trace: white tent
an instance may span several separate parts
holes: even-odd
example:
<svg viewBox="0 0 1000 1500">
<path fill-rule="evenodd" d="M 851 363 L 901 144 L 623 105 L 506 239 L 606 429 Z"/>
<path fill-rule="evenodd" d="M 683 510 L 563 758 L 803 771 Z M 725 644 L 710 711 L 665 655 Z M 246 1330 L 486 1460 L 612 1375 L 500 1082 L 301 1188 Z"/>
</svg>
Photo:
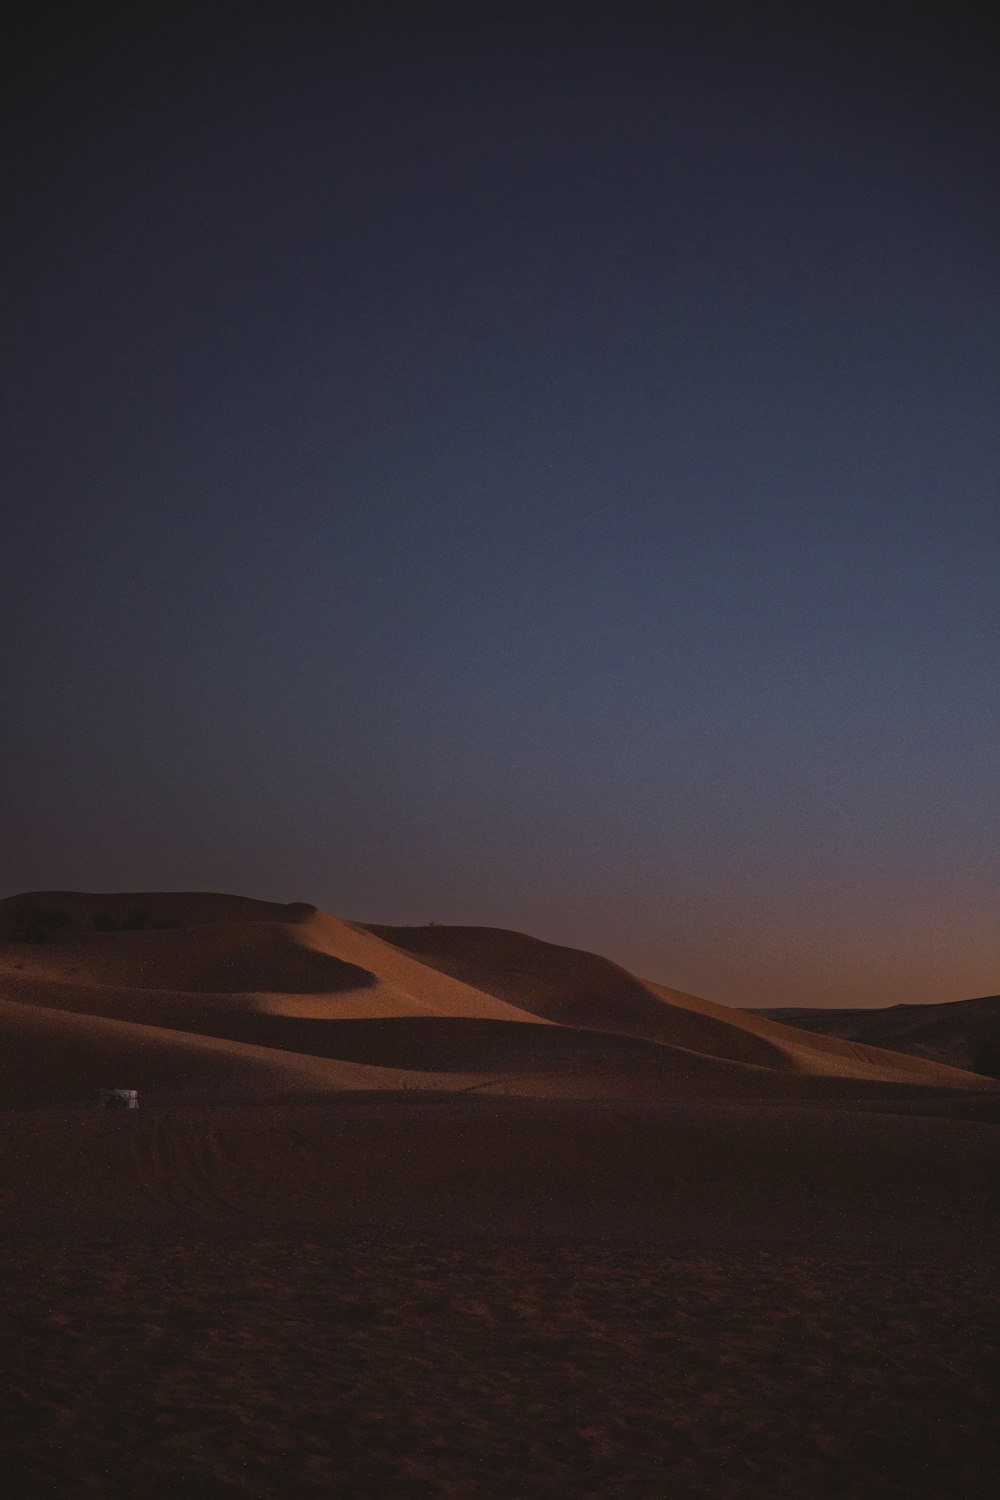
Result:
<svg viewBox="0 0 1000 1500">
<path fill-rule="evenodd" d="M 134 1089 L 98 1089 L 97 1094 L 96 1107 L 103 1110 L 114 1109 L 138 1109 L 138 1092 Z"/>
</svg>

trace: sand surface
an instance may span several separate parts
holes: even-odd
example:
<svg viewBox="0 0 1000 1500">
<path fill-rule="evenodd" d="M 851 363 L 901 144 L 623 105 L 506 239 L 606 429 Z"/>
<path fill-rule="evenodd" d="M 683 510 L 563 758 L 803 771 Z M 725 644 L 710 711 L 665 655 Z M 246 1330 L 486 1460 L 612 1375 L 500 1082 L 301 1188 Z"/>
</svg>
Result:
<svg viewBox="0 0 1000 1500">
<path fill-rule="evenodd" d="M 257 1234 L 278 1228 L 383 1227 L 478 1234 L 620 1238 L 655 1237 L 660 1244 L 718 1243 L 868 1246 L 990 1247 L 1000 1227 L 1000 1128 L 991 1121 L 825 1106 L 719 1104 L 714 1101 L 661 1105 L 355 1092 L 337 1104 L 220 1107 L 162 1106 L 121 1113 L 47 1109 L 9 1112 L 0 1147 L 0 1202 L 8 1229 L 172 1233 L 180 1227 Z"/>
<path fill-rule="evenodd" d="M 73 1497 L 419 1497 L 464 1500 L 747 1497 L 823 1500 L 994 1496 L 1000 1453 L 996 1408 L 998 1290 L 977 1262 L 760 1249 L 677 1252 L 654 1245 L 355 1234 L 327 1237 L 126 1239 L 5 1246 L 0 1262 L 0 1376 L 5 1394 L 0 1424 L 7 1494 Z"/>
<path fill-rule="evenodd" d="M 153 1108 L 117 1114 L 50 1108 L 7 1112 L 0 1163 L 0 1453 L 13 1496 L 106 1497 L 447 1497 L 451 1500 L 697 1498 L 993 1497 L 1000 1458 L 995 1399 L 998 1378 L 1000 1126 L 990 1121 L 859 1107 L 678 1102 L 673 1106 L 355 1093 L 339 1104 Z M 985 1096 L 958 1094 L 962 1109 Z"/>
<path fill-rule="evenodd" d="M 891 1049 L 1000 1078 L 1000 996 L 989 996 L 936 1004 L 911 1005 L 901 1004 L 882 1008 L 806 1009 L 782 1008 L 758 1012 L 760 1016 L 789 1024 L 794 1028 Z"/>
<path fill-rule="evenodd" d="M 17 902 L 0 905 L 0 1469 L 15 1500 L 37 1497 L 447 1497 L 451 1500 L 702 1497 L 992 1497 L 996 1492 L 1000 1093 L 992 1080 L 922 1059 L 808 1033 L 639 980 L 601 958 L 486 929 L 370 929 L 300 906 L 272 907 L 227 896 L 37 894 L 17 901 L 69 912 L 52 942 L 25 942 Z M 141 1109 L 103 1114 L 90 1106 L 97 1087 L 138 1087 Z M 141 904 L 154 926 L 111 930 Z"/>
</svg>

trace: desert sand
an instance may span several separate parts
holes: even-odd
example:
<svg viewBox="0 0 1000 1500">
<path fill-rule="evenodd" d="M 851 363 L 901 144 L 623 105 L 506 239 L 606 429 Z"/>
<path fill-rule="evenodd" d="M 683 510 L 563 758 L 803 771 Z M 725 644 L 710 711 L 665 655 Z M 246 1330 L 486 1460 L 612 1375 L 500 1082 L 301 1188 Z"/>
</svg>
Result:
<svg viewBox="0 0 1000 1500">
<path fill-rule="evenodd" d="M 605 959 L 491 928 L 376 928 L 296 906 L 196 893 L 84 894 L 52 891 L 0 902 L 0 1189 L 4 1392 L 1 1451 L 17 1495 L 557 1497 L 993 1495 L 1000 1459 L 990 1380 L 996 1377 L 1000 1092 L 996 1080 L 921 1057 L 809 1032 L 638 979 Z M 138 1088 L 140 1110 L 103 1113 L 92 1107 L 99 1087 Z"/>
<path fill-rule="evenodd" d="M 1000 996 L 992 995 L 968 1000 L 919 1005 L 899 1004 L 881 1008 L 779 1008 L 762 1011 L 756 1014 L 808 1031 L 890 1049 L 995 1077 L 1000 1079 Z"/>
</svg>

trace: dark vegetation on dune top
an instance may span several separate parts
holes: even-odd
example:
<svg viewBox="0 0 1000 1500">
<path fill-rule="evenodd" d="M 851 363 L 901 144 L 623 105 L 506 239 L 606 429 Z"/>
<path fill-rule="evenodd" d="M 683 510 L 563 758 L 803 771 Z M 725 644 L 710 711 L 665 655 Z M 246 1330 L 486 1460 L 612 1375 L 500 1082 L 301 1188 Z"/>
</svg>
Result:
<svg viewBox="0 0 1000 1500">
<path fill-rule="evenodd" d="M 9 915 L 10 933 L 14 941 L 32 944 L 53 943 L 80 925 L 65 908 L 27 905 L 13 907 Z M 91 927 L 100 932 L 162 930 L 180 926 L 180 921 L 167 917 L 155 918 L 146 907 L 134 906 L 121 915 L 110 911 L 99 911 L 93 916 Z"/>
</svg>

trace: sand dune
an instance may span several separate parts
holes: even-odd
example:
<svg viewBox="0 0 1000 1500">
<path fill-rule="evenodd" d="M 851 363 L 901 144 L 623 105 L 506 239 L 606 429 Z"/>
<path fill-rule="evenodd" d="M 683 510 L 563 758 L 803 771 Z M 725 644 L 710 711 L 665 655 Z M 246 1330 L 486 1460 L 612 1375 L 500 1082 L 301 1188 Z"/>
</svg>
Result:
<svg viewBox="0 0 1000 1500">
<path fill-rule="evenodd" d="M 377 1069 L 335 1064 L 224 1039 L 106 1017 L 3 999 L 0 1003 L 0 1085 L 5 1105 L 76 1104 L 92 1099 L 95 1087 L 138 1087 L 144 1094 L 183 1102 L 190 1097 L 219 1097 L 233 1103 L 278 1099 L 305 1091 L 400 1086 L 398 1076 L 385 1077 Z"/>
<path fill-rule="evenodd" d="M 280 1008 L 306 1014 L 343 1014 L 344 1000 L 331 1007 L 309 997 L 293 1001 L 288 997 L 343 996 L 369 991 L 358 1004 L 360 1014 L 441 1014 L 500 1019 L 531 1019 L 510 1006 L 428 969 L 366 931 L 306 906 L 276 908 L 260 903 L 261 913 L 249 920 L 245 901 L 233 915 L 226 914 L 226 898 L 206 897 L 207 921 L 195 920 L 197 898 L 141 895 L 131 898 L 135 909 L 150 913 L 151 923 L 160 920 L 161 905 L 170 927 L 133 931 L 97 931 L 92 926 L 90 907 L 108 900 L 90 896 L 80 915 L 64 893 L 58 909 L 73 912 L 73 922 L 50 942 L 11 944 L 4 966 L 13 980 L 59 982 L 70 990 L 85 985 L 124 988 L 134 992 L 163 991 L 221 995 L 252 994 L 283 996 Z M 181 925 L 173 915 L 179 907 L 193 914 Z M 34 898 L 14 898 L 17 904 Z"/>
<path fill-rule="evenodd" d="M 783 1008 L 760 1011 L 757 1015 L 785 1023 L 797 1029 L 886 1048 L 1000 1079 L 1000 995 L 974 999 L 940 1004 L 900 1005 L 879 1009 L 873 1008 L 828 1009 Z"/>
<path fill-rule="evenodd" d="M 368 927 L 331 916 L 303 903 L 281 906 L 235 897 L 193 893 L 81 894 L 59 892 L 26 894 L 0 903 L 0 921 L 11 938 L 0 949 L 5 1062 L 0 1073 L 0 1102 L 47 1104 L 85 1098 L 112 1082 L 233 1101 L 360 1089 L 470 1090 L 540 1098 L 617 1099 L 856 1097 L 924 1088 L 983 1089 L 984 1079 L 934 1062 L 806 1032 L 640 980 L 601 957 L 492 929 Z"/>
<path fill-rule="evenodd" d="M 602 957 L 500 929 L 442 926 L 399 928 L 380 926 L 369 929 L 451 976 L 561 1026 L 623 1034 L 765 1071 L 835 1078 L 962 1087 L 961 1074 L 927 1071 L 920 1060 L 888 1055 L 884 1050 L 830 1037 L 809 1035 L 754 1013 L 740 1011 L 640 979 Z"/>
</svg>

